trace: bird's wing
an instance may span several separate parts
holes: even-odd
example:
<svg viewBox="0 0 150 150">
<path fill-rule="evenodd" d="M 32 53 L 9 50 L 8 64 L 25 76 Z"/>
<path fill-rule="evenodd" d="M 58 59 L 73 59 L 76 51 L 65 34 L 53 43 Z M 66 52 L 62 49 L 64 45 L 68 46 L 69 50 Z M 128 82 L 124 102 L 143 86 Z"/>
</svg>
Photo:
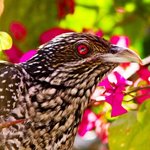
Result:
<svg viewBox="0 0 150 150">
<path fill-rule="evenodd" d="M 14 108 L 18 100 L 19 88 L 18 88 L 21 83 L 21 74 L 17 67 L 13 64 L 5 62 L 1 62 L 0 60 L 0 117 L 3 116 L 7 116 L 9 114 L 10 110 Z"/>
</svg>

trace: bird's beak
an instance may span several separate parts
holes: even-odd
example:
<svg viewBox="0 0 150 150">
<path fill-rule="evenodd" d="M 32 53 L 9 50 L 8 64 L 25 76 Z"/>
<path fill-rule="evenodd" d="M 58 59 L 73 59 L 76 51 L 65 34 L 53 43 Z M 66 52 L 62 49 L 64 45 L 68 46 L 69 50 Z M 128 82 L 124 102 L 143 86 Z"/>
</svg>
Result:
<svg viewBox="0 0 150 150">
<path fill-rule="evenodd" d="M 130 62 L 134 62 L 142 64 L 142 61 L 140 57 L 133 51 L 125 47 L 121 47 L 116 45 L 111 45 L 110 52 L 106 54 L 102 55 L 102 59 L 105 61 L 109 62 L 120 63 Z"/>
</svg>

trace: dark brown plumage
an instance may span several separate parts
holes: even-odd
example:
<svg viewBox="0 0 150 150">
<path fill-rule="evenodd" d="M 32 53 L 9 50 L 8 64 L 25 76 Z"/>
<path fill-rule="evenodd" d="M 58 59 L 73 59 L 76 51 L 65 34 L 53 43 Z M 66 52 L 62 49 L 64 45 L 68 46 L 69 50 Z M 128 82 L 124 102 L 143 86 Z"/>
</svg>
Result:
<svg viewBox="0 0 150 150">
<path fill-rule="evenodd" d="M 112 45 L 107 41 L 93 35 L 82 33 L 67 33 L 56 37 L 51 41 L 40 47 L 38 52 L 35 56 L 25 63 L 21 64 L 14 64 L 0 63 L 0 120 L 1 124 L 18 120 L 23 120 L 22 122 L 14 123 L 0 130 L 0 148 L 26 150 L 39 150 L 43 149 L 48 150 L 65 150 L 72 149 L 75 136 L 77 132 L 77 128 L 82 116 L 84 110 L 90 102 L 90 98 L 97 84 L 104 76 L 121 62 L 132 61 L 139 61 L 139 58 L 132 52 L 127 49 L 122 48 Z"/>
</svg>

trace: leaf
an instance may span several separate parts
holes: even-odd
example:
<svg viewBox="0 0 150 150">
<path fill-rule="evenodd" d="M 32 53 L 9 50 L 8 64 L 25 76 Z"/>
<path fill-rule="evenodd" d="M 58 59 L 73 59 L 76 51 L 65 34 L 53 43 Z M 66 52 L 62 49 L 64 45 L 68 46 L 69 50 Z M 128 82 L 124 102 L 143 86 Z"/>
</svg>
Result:
<svg viewBox="0 0 150 150">
<path fill-rule="evenodd" d="M 142 123 L 144 125 L 145 123 L 145 126 L 148 122 L 149 124 L 150 122 L 147 118 L 149 114 L 150 116 L 150 99 L 147 100 L 143 103 L 139 109 L 137 117 L 138 122 Z"/>
<path fill-rule="evenodd" d="M 12 39 L 9 34 L 8 34 L 5 32 L 0 32 L 0 51 L 8 49 L 10 49 L 12 45 Z"/>
<path fill-rule="evenodd" d="M 141 106 L 138 112 L 130 112 L 120 117 L 115 121 L 112 123 L 109 129 L 109 142 L 110 150 L 141 150 L 141 149 L 145 150 L 149 150 L 150 144 L 149 140 L 150 140 L 149 132 L 150 130 L 150 118 L 149 120 L 150 112 L 150 101 L 145 101 Z"/>
</svg>

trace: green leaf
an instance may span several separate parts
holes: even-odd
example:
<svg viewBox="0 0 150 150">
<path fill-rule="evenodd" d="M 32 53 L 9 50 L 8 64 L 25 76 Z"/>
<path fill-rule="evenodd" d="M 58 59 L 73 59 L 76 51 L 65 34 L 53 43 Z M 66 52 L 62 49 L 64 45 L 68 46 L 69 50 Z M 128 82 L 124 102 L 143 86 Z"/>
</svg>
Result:
<svg viewBox="0 0 150 150">
<path fill-rule="evenodd" d="M 150 99 L 146 101 L 141 105 L 141 107 L 139 109 L 137 117 L 138 122 L 142 123 L 144 126 L 144 124 L 147 125 L 145 124 L 150 123 L 149 119 L 146 118 L 150 115 Z"/>
<path fill-rule="evenodd" d="M 0 32 L 0 51 L 8 49 L 10 49 L 12 45 L 12 39 L 8 33 L 4 32 Z"/>
<path fill-rule="evenodd" d="M 130 112 L 120 117 L 115 121 L 112 123 L 109 129 L 109 142 L 110 150 L 143 150 L 149 150 L 150 144 L 149 140 L 150 140 L 149 132 L 150 130 L 150 118 L 149 120 L 150 112 L 150 101 L 145 101 L 141 106 L 138 112 Z"/>
</svg>

